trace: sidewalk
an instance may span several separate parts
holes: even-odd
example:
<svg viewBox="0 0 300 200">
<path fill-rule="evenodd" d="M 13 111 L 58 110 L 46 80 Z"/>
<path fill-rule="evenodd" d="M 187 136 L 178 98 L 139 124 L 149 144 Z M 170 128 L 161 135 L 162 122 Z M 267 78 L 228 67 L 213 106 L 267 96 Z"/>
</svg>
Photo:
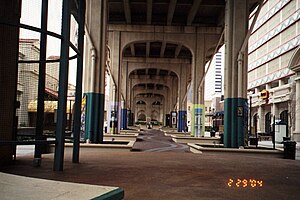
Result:
<svg viewBox="0 0 300 200">
<path fill-rule="evenodd" d="M 2 173 L 0 171 L 0 189 L 1 199 L 9 199 L 16 200 L 20 199 L 41 200 L 52 200 L 75 199 L 93 199 L 95 198 L 99 200 L 103 199 L 112 198 L 121 200 L 124 196 L 124 192 L 121 188 L 83 184 L 73 183 L 40 179 L 14 175 Z"/>
<path fill-rule="evenodd" d="M 258 144 L 260 146 L 266 147 L 273 148 L 273 144 L 272 141 L 259 141 Z M 300 160 L 300 143 L 299 141 L 296 145 L 296 160 Z M 283 144 L 277 143 L 275 143 L 275 148 L 283 150 L 284 149 Z"/>
</svg>

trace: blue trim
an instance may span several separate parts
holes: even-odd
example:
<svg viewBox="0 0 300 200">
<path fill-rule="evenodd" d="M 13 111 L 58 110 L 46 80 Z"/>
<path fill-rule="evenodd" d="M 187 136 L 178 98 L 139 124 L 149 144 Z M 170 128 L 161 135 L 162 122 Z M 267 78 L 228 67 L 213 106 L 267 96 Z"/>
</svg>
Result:
<svg viewBox="0 0 300 200">
<path fill-rule="evenodd" d="M 121 109 L 121 129 L 126 130 L 127 128 L 127 116 L 128 118 L 127 113 L 127 109 Z"/>
<path fill-rule="evenodd" d="M 178 124 L 177 131 L 180 132 L 184 132 L 185 130 L 186 125 L 187 113 L 186 111 L 178 111 Z"/>
</svg>

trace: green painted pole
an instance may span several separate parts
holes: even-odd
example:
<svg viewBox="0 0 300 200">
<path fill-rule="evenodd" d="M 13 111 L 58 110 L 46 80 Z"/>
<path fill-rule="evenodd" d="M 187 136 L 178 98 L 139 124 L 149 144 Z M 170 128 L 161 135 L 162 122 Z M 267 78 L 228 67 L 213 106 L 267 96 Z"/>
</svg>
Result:
<svg viewBox="0 0 300 200">
<path fill-rule="evenodd" d="M 73 153 L 72 162 L 75 163 L 79 163 L 80 140 L 81 116 L 82 93 L 82 86 L 83 64 L 83 60 L 84 50 L 83 46 L 84 42 L 84 35 L 85 13 L 85 0 L 79 0 L 78 17 L 78 49 L 80 54 L 78 54 L 77 59 L 77 67 L 76 88 L 75 101 L 74 122 L 74 132 Z"/>
<path fill-rule="evenodd" d="M 44 122 L 44 103 L 45 97 L 46 67 L 46 54 L 47 40 L 47 36 L 46 32 L 47 30 L 48 8 L 48 0 L 43 0 L 42 2 L 41 19 L 41 25 L 40 46 L 40 52 L 39 65 L 38 86 L 38 100 L 37 109 L 36 130 L 36 140 L 41 140 L 43 136 Z M 41 162 L 42 146 L 41 144 L 37 144 L 35 145 L 35 149 L 34 156 L 35 166 L 40 166 Z"/>
<path fill-rule="evenodd" d="M 58 104 L 57 120 L 56 133 L 56 140 L 54 158 L 54 171 L 63 171 L 64 153 L 64 146 L 65 142 L 64 140 L 66 121 L 66 109 L 67 101 L 68 79 L 68 69 L 69 61 L 68 59 L 69 55 L 70 21 L 70 0 L 63 0 L 62 19 L 62 32 L 61 49 L 60 62 L 59 81 Z"/>
</svg>

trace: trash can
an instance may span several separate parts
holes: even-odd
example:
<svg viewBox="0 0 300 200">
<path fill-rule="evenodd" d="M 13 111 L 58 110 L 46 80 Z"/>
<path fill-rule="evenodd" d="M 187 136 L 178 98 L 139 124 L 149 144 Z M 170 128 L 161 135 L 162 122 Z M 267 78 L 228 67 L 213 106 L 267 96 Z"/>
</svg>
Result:
<svg viewBox="0 0 300 200">
<path fill-rule="evenodd" d="M 222 133 L 218 136 L 220 136 L 220 144 L 224 144 L 224 134 Z"/>
<path fill-rule="evenodd" d="M 296 148 L 296 144 L 298 144 L 294 141 L 283 141 L 284 149 L 284 159 L 291 159 L 295 160 Z"/>
<path fill-rule="evenodd" d="M 215 130 L 211 130 L 210 132 L 210 136 L 213 137 L 215 137 L 215 132 L 216 134 Z"/>
<path fill-rule="evenodd" d="M 258 145 L 258 138 L 254 137 L 249 137 L 250 143 L 250 145 Z"/>
</svg>

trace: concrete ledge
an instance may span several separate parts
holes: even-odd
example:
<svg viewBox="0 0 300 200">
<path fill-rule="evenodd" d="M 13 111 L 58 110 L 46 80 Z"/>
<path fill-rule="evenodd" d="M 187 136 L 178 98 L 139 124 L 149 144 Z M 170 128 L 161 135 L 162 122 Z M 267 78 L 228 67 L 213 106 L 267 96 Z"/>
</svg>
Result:
<svg viewBox="0 0 300 200">
<path fill-rule="evenodd" d="M 139 132 L 139 130 L 135 129 L 132 129 L 128 130 L 120 130 L 120 133 L 123 134 L 138 134 Z"/>
<path fill-rule="evenodd" d="M 139 134 L 137 133 L 129 133 L 129 132 L 124 134 L 124 133 L 121 132 L 121 134 L 104 134 L 104 141 L 136 141 L 137 138 Z"/>
<path fill-rule="evenodd" d="M 171 135 L 172 140 L 177 143 L 187 144 L 188 143 L 197 143 L 214 144 L 220 144 L 220 138 L 216 137 L 194 137 L 190 136 L 176 135 Z"/>
<path fill-rule="evenodd" d="M 190 143 L 186 144 L 189 146 L 191 152 L 199 154 L 221 153 L 234 154 L 240 154 L 258 156 L 268 157 L 283 158 L 283 151 L 278 149 L 273 150 L 271 149 L 250 149 L 244 148 L 246 149 L 228 148 L 223 148 L 223 145 L 221 144 L 211 145 L 203 144 L 199 144 Z M 211 146 L 212 147 L 207 147 L 207 146 Z"/>
<path fill-rule="evenodd" d="M 76 199 L 81 199 L 116 200 L 120 200 L 124 198 L 124 190 L 118 187 L 100 186 L 96 185 L 82 184 L 66 182 L 56 181 L 34 178 L 27 177 L 8 174 L 0 172 L 0 189 L 1 199 L 26 199 L 37 200 L 41 199 L 45 200 L 49 200 Z"/>
<path fill-rule="evenodd" d="M 135 142 L 136 141 L 126 141 L 129 143 L 123 144 L 99 144 L 81 143 L 80 146 L 80 151 L 91 152 L 130 152 Z M 65 151 L 69 151 L 72 152 L 73 148 L 73 144 L 71 143 L 65 143 Z M 50 145 L 50 151 L 52 154 L 55 150 L 55 145 Z M 114 141 L 117 142 L 126 142 L 124 141 Z"/>
<path fill-rule="evenodd" d="M 189 136 L 192 134 L 189 132 L 184 132 L 170 131 L 164 131 L 164 135 L 167 136 L 175 135 L 178 136 Z"/>
</svg>

